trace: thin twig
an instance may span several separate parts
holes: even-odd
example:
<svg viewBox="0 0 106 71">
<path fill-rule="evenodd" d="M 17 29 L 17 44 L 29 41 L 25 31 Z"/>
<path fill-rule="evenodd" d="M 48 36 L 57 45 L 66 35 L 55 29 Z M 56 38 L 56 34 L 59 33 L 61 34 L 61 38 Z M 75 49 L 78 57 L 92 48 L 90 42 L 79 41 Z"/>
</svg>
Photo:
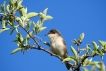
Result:
<svg viewBox="0 0 106 71">
<path fill-rule="evenodd" d="M 78 66 L 80 63 L 80 55 L 79 57 L 80 53 L 80 44 L 77 44 L 78 48 L 77 52 L 78 56 Z M 77 67 L 77 71 L 80 71 L 80 67 Z"/>
<path fill-rule="evenodd" d="M 80 55 L 80 45 L 76 45 L 78 46 L 77 55 L 78 53 L 78 65 L 80 61 L 79 53 Z"/>
<path fill-rule="evenodd" d="M 41 49 L 39 49 L 35 47 L 31 47 L 30 45 L 31 50 L 32 49 L 42 50 L 50 54 L 51 55 L 56 57 L 60 59 L 61 60 L 63 60 L 61 57 L 53 53 L 52 52 L 41 47 L 39 48 Z"/>
<path fill-rule="evenodd" d="M 86 54 L 80 62 L 78 66 L 77 66 L 75 70 L 79 71 L 80 66 L 84 64 L 83 63 L 85 60 L 86 59 L 90 57 L 93 57 L 97 55 L 91 56 L 93 55 L 88 55 L 86 52 Z"/>
</svg>

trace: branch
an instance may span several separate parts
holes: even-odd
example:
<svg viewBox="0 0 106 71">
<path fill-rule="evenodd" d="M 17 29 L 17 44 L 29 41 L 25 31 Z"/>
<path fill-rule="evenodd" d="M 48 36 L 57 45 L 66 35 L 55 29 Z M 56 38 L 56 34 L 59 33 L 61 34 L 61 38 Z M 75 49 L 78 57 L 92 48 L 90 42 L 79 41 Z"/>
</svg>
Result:
<svg viewBox="0 0 106 71">
<path fill-rule="evenodd" d="M 80 63 L 80 56 L 79 58 L 80 50 L 80 43 L 77 44 L 78 48 L 77 52 L 78 56 L 78 66 Z M 77 66 L 75 70 L 80 71 L 80 66 L 78 68 Z"/>
<path fill-rule="evenodd" d="M 31 49 L 41 50 L 51 55 L 52 56 L 54 56 L 58 58 L 62 61 L 63 59 L 59 56 L 55 54 L 50 51 L 45 49 L 42 47 L 41 46 L 35 39 L 34 37 L 29 34 L 29 31 L 28 31 L 23 27 L 19 21 L 20 20 L 16 20 L 19 25 L 23 30 L 24 28 L 24 30 L 34 41 L 38 46 L 39 47 L 32 47 L 30 46 Z M 68 63 L 71 67 L 69 68 L 76 68 L 76 66 L 72 65 L 74 64 Z"/>
<path fill-rule="evenodd" d="M 63 60 L 61 57 L 53 53 L 52 52 L 41 47 L 40 48 L 34 47 L 32 47 L 30 46 L 31 49 L 41 50 L 45 52 L 51 54 L 49 55 L 54 56 L 60 59 L 61 60 Z"/>
<path fill-rule="evenodd" d="M 90 57 L 93 57 L 97 55 L 91 56 L 93 55 L 88 55 L 88 53 L 86 53 L 86 57 L 85 55 L 79 64 L 76 68 L 75 70 L 79 71 L 80 66 L 82 65 L 85 60 L 86 59 Z"/>
</svg>

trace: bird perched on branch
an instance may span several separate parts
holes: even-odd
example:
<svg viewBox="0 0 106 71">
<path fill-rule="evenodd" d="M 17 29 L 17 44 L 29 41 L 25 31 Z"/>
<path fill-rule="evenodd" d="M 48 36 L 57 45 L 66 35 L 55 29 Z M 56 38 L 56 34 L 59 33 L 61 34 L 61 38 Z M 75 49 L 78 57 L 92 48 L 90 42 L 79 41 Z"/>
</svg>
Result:
<svg viewBox="0 0 106 71">
<path fill-rule="evenodd" d="M 50 38 L 50 44 L 51 50 L 54 54 L 58 55 L 63 59 L 67 58 L 68 56 L 68 54 L 65 41 L 64 40 L 58 30 L 54 29 L 51 30 L 47 33 L 49 34 L 45 34 Z M 68 62 L 65 62 L 65 64 L 68 70 L 70 69 L 70 64 L 69 66 Z"/>
</svg>

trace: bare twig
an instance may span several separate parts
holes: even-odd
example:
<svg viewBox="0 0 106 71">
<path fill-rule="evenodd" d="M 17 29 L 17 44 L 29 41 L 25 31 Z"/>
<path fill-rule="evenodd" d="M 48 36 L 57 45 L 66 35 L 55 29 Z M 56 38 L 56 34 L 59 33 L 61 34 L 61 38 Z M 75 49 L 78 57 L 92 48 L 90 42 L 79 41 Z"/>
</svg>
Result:
<svg viewBox="0 0 106 71">
<path fill-rule="evenodd" d="M 77 44 L 78 48 L 77 52 L 78 56 L 78 66 L 80 63 L 80 55 L 79 57 L 80 53 L 80 43 Z M 80 67 L 78 67 L 74 70 L 80 71 Z"/>
<path fill-rule="evenodd" d="M 46 52 L 46 53 L 50 53 L 49 54 L 58 58 L 61 60 L 63 60 L 61 57 L 53 53 L 52 52 L 41 47 L 39 48 L 41 49 L 39 49 L 36 47 L 31 47 L 30 45 L 31 50 L 32 49 L 42 50 Z"/>
<path fill-rule="evenodd" d="M 80 45 L 76 45 L 78 46 L 77 55 L 78 53 L 78 65 L 80 61 L 79 53 L 80 55 Z"/>
</svg>

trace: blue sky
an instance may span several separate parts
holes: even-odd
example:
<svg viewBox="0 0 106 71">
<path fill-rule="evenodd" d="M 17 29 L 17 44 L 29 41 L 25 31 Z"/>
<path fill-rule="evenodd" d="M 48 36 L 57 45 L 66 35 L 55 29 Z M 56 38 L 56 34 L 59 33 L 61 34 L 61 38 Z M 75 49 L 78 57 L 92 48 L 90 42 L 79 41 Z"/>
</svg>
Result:
<svg viewBox="0 0 106 71">
<path fill-rule="evenodd" d="M 71 51 L 70 50 L 70 46 L 76 47 L 74 48 L 76 49 L 78 48 L 74 45 L 73 45 L 72 41 L 75 37 L 77 39 L 82 32 L 86 33 L 85 34 L 85 37 L 82 44 L 81 43 L 81 48 L 86 47 L 86 44 L 91 44 L 91 41 L 94 41 L 98 43 L 98 40 L 102 40 L 106 41 L 106 0 L 24 0 L 23 3 L 24 6 L 28 8 L 28 12 L 41 12 L 46 8 L 48 8 L 48 13 L 46 14 L 53 16 L 53 20 L 47 21 L 44 22 L 44 26 L 45 26 L 48 28 L 39 34 L 37 35 L 40 37 L 45 41 L 49 41 L 48 37 L 45 37 L 44 34 L 46 34 L 49 30 L 54 28 L 59 30 L 61 33 L 66 42 L 69 55 L 70 56 L 72 56 L 73 55 Z M 34 50 L 30 50 L 29 52 L 25 52 L 24 56 L 21 52 L 19 52 L 13 55 L 10 55 L 11 51 L 15 49 L 17 46 L 16 44 L 11 41 L 15 39 L 15 35 L 14 33 L 11 37 L 9 33 L 11 31 L 6 31 L 8 32 L 2 32 L 4 33 L 0 34 L 0 41 L 1 39 L 0 46 L 0 71 L 67 71 L 66 67 L 65 66 L 60 60 L 55 57 L 51 56 L 48 54 L 42 51 Z M 100 57 L 96 57 L 92 60 L 96 61 L 98 60 L 100 61 L 104 61 L 104 62 L 106 66 L 106 56 L 105 54 L 104 59 L 101 59 Z M 40 43 L 44 48 L 48 49 L 50 48 L 46 46 L 41 43 Z M 0 0 L 0 4 L 3 3 L 3 0 Z M 7 2 L 8 2 L 8 0 L 4 0 Z M 31 20 L 35 20 L 35 17 L 34 19 Z M 25 33 L 24 31 L 23 34 Z"/>
</svg>

